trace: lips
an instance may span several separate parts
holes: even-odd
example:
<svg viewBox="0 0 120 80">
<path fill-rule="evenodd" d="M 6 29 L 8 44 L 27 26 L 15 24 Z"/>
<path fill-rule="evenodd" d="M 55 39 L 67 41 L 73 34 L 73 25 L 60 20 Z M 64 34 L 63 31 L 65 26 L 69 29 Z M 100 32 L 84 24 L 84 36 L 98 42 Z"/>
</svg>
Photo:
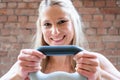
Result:
<svg viewBox="0 0 120 80">
<path fill-rule="evenodd" d="M 51 38 L 52 41 L 56 42 L 60 42 L 65 38 L 65 34 L 63 37 L 55 38 Z"/>
</svg>

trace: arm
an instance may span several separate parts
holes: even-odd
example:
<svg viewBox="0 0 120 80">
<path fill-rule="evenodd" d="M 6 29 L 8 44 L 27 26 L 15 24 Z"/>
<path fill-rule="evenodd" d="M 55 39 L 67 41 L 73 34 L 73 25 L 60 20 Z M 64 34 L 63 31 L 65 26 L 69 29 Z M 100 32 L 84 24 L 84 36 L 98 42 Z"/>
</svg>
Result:
<svg viewBox="0 0 120 80">
<path fill-rule="evenodd" d="M 116 78 L 118 77 L 112 75 L 112 74 L 109 73 L 104 70 L 99 71 L 101 72 L 101 80 L 120 80 L 120 78 Z"/>
<path fill-rule="evenodd" d="M 83 51 L 79 53 L 74 57 L 77 64 L 76 67 L 77 72 L 87 77 L 88 79 L 89 80 L 119 80 L 120 78 L 120 73 L 112 64 L 107 58 L 102 55 L 98 53 L 85 51 Z"/>
<path fill-rule="evenodd" d="M 116 78 L 120 79 L 120 73 L 113 65 L 107 58 L 100 54 L 97 54 L 97 55 L 99 59 L 101 68 L 102 68 L 102 72 L 100 72 L 104 75 L 101 75 L 105 78 L 106 76 L 106 78 L 110 77 L 112 78 L 108 80 L 118 80 Z"/>
<path fill-rule="evenodd" d="M 18 74 L 14 74 L 17 72 L 15 70 L 19 69 L 18 68 L 17 64 L 18 66 L 18 62 L 16 62 L 12 67 L 5 75 L 0 78 L 0 80 L 23 80 Z M 11 76 L 11 74 L 12 74 L 12 75 Z"/>
<path fill-rule="evenodd" d="M 26 80 L 26 79 L 28 76 L 30 72 L 35 72 L 40 70 L 40 62 L 41 62 L 44 57 L 45 59 L 45 57 L 41 52 L 31 49 L 23 49 L 18 57 L 18 60 L 17 61 L 7 73 L 2 77 L 1 76 L 1 80 Z"/>
</svg>

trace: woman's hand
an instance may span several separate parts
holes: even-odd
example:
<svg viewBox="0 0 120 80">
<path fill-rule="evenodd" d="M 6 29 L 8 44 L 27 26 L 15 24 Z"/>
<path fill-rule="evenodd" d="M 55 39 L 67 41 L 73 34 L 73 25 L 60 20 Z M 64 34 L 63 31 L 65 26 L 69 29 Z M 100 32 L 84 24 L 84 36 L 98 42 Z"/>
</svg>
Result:
<svg viewBox="0 0 120 80">
<path fill-rule="evenodd" d="M 100 71 L 99 73 L 100 69 L 100 64 L 98 59 L 96 55 L 94 54 L 96 53 L 85 51 L 81 51 L 83 52 L 80 52 L 74 56 L 74 60 L 76 61 L 76 71 L 84 76 L 88 78 L 88 80 L 100 80 L 101 75 L 100 77 Z"/>
<path fill-rule="evenodd" d="M 36 50 L 30 49 L 23 49 L 22 51 L 21 49 L 20 55 L 18 57 L 18 61 L 19 69 L 18 74 L 24 79 L 29 76 L 27 75 L 31 72 L 35 72 L 41 69 L 40 62 L 41 64 L 42 59 L 46 58 L 45 57 L 45 55 L 44 55 L 40 52 Z"/>
</svg>

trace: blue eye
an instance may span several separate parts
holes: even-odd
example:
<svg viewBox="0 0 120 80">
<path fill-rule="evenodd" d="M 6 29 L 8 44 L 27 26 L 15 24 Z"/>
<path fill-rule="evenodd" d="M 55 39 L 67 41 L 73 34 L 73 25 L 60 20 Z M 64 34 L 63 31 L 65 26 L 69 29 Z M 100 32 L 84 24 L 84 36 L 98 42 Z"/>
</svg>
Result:
<svg viewBox="0 0 120 80">
<path fill-rule="evenodd" d="M 68 21 L 66 20 L 61 20 L 57 23 L 60 24 L 62 24 Z"/>
<path fill-rule="evenodd" d="M 45 23 L 44 26 L 46 28 L 48 28 L 52 26 L 52 24 L 50 23 Z"/>
<path fill-rule="evenodd" d="M 51 24 L 49 23 L 45 23 L 44 26 L 51 26 Z"/>
</svg>

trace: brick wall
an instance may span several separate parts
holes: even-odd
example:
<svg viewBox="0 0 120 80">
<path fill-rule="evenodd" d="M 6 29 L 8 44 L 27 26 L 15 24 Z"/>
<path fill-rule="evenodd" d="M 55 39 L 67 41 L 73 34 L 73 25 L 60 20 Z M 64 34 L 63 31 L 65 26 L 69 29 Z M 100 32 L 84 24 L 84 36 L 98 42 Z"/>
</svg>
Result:
<svg viewBox="0 0 120 80">
<path fill-rule="evenodd" d="M 72 0 L 75 6 L 81 15 L 85 24 L 85 32 L 87 36 L 90 46 L 91 50 L 99 52 L 104 55 L 115 65 L 118 70 L 120 70 L 120 0 Z M 41 0 L 0 0 L 0 76 L 1 76 L 7 72 L 14 63 L 15 62 L 21 48 L 30 48 L 31 45 L 30 45 L 32 38 L 33 33 L 34 35 L 35 29 L 35 24 L 37 17 L 37 9 Z"/>
</svg>

